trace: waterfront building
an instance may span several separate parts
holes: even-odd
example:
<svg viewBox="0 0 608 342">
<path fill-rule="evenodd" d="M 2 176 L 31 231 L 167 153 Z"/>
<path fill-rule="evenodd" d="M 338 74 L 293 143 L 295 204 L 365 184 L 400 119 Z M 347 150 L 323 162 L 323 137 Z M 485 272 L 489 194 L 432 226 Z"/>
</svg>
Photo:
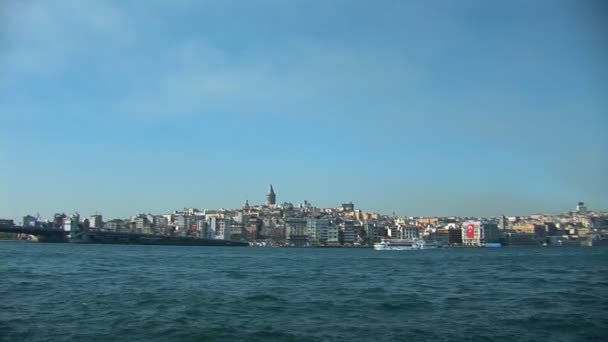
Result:
<svg viewBox="0 0 608 342">
<path fill-rule="evenodd" d="M 340 228 L 339 226 L 334 224 L 330 224 L 327 229 L 327 244 L 335 245 L 339 244 L 339 239 L 340 233 L 339 235 Z"/>
<path fill-rule="evenodd" d="M 177 231 L 197 230 L 197 223 L 198 219 L 197 216 L 193 216 L 181 214 L 177 214 L 174 218 L 174 223 Z"/>
<path fill-rule="evenodd" d="M 354 223 L 355 243 L 360 243 L 365 241 L 367 235 L 362 223 L 358 223 L 361 221 L 354 221 Z"/>
<path fill-rule="evenodd" d="M 175 215 L 173 214 L 163 214 L 165 215 L 161 215 L 165 218 L 166 224 L 174 224 L 175 222 Z"/>
<path fill-rule="evenodd" d="M 0 225 L 14 226 L 15 225 L 14 220 L 10 219 L 0 219 Z"/>
<path fill-rule="evenodd" d="M 507 229 L 509 221 L 507 220 L 506 216 L 502 215 L 498 217 L 498 229 L 503 230 L 503 231 Z"/>
<path fill-rule="evenodd" d="M 92 215 L 89 220 L 90 224 L 90 228 L 94 228 L 99 229 L 103 228 L 104 225 L 102 215 L 98 214 L 94 214 L 96 215 Z"/>
<path fill-rule="evenodd" d="M 424 237 L 425 240 L 430 241 L 431 241 L 440 245 L 445 245 L 449 244 L 449 230 L 451 229 L 445 228 L 437 228 Z"/>
<path fill-rule="evenodd" d="M 145 216 L 152 226 L 153 225 L 154 217 L 155 216 L 150 213 L 147 214 L 145 214 Z"/>
<path fill-rule="evenodd" d="M 463 223 L 462 234 L 462 241 L 463 245 L 468 246 L 481 246 L 487 243 L 492 243 L 500 241 L 500 232 L 496 224 L 488 223 L 484 223 L 477 221 L 468 221 Z"/>
<path fill-rule="evenodd" d="M 151 221 L 153 226 L 158 228 L 162 228 L 166 227 L 168 223 L 166 217 L 162 215 L 152 215 Z"/>
<path fill-rule="evenodd" d="M 285 228 L 284 226 L 276 226 L 271 232 L 269 236 L 272 240 L 278 243 L 282 244 L 286 241 Z"/>
<path fill-rule="evenodd" d="M 235 215 L 233 215 L 233 221 L 236 221 L 238 223 L 245 223 L 245 214 L 244 216 L 242 209 L 241 211 L 237 211 Z"/>
<path fill-rule="evenodd" d="M 114 219 L 104 223 L 104 230 L 109 231 L 119 232 L 124 230 L 125 223 L 124 220 L 118 219 Z"/>
<path fill-rule="evenodd" d="M 246 222 L 246 229 L 247 229 L 249 233 L 248 235 L 250 239 L 256 239 L 260 237 L 261 231 L 264 224 L 264 222 L 262 218 L 258 216 L 250 216 L 243 218 Z"/>
<path fill-rule="evenodd" d="M 78 228 L 80 221 L 80 215 L 78 214 L 74 214 L 64 220 L 64 224 L 63 225 L 64 231 L 66 231 L 73 232 L 78 230 Z"/>
<path fill-rule="evenodd" d="M 279 222 L 279 219 L 280 215 L 271 215 L 273 216 L 268 216 L 264 217 L 261 221 L 261 225 L 258 230 L 258 233 L 260 237 L 265 238 L 271 235 L 271 234 L 275 227 Z"/>
<path fill-rule="evenodd" d="M 265 198 L 265 204 L 268 206 L 275 205 L 276 203 L 276 195 L 274 192 L 272 184 L 271 184 Z"/>
<path fill-rule="evenodd" d="M 295 247 L 302 247 L 308 245 L 308 241 L 307 228 L 307 220 L 303 218 L 290 218 L 285 221 L 286 231 L 285 230 L 286 235 L 287 243 Z"/>
<path fill-rule="evenodd" d="M 329 220 L 325 219 L 318 219 L 308 218 L 307 221 L 307 233 L 310 243 L 314 245 L 323 244 L 327 242 L 327 236 L 329 224 Z"/>
<path fill-rule="evenodd" d="M 214 216 L 208 216 L 206 217 L 206 221 L 207 233 L 204 235 L 208 235 L 211 239 L 215 239 L 218 231 L 218 226 L 217 222 L 219 218 L 220 217 Z"/>
<path fill-rule="evenodd" d="M 245 227 L 245 224 L 240 222 L 234 221 L 232 221 L 230 227 L 230 232 L 229 239 L 232 240 L 241 240 L 243 236 L 243 231 Z"/>
<path fill-rule="evenodd" d="M 252 241 L 258 238 L 258 232 L 257 227 L 255 224 L 249 223 L 245 225 L 243 234 L 245 239 L 248 240 Z"/>
<path fill-rule="evenodd" d="M 341 230 L 343 234 L 343 243 L 350 244 L 354 243 L 355 239 L 354 222 L 349 220 L 348 221 L 344 221 L 340 224 Z"/>
<path fill-rule="evenodd" d="M 399 224 L 395 227 L 388 228 L 388 234 L 391 239 L 415 239 L 419 237 L 420 233 L 420 228 L 416 226 L 407 225 L 403 224 Z"/>
<path fill-rule="evenodd" d="M 498 228 L 497 224 L 488 222 L 487 222 L 483 224 L 483 227 L 485 231 L 485 243 L 496 243 L 500 242 L 502 237 L 504 236 L 504 232 L 498 229 Z"/>
<path fill-rule="evenodd" d="M 225 217 L 223 218 L 215 216 L 207 217 L 207 225 L 212 232 L 214 232 L 213 237 L 215 239 L 226 240 L 230 239 L 232 219 Z"/>
<path fill-rule="evenodd" d="M 210 226 L 207 222 L 207 220 L 200 217 L 197 221 L 197 228 L 199 235 L 200 238 L 207 239 L 215 239 L 215 229 L 211 227 Z"/>
<path fill-rule="evenodd" d="M 541 229 L 540 229 L 534 232 L 540 237 L 543 238 L 547 236 L 548 235 L 554 235 L 559 232 L 559 230 L 554 222 L 545 222 Z"/>
<path fill-rule="evenodd" d="M 64 222 L 67 217 L 67 215 L 63 213 L 55 213 L 53 219 L 53 223 L 55 227 L 60 228 L 64 226 Z"/>
<path fill-rule="evenodd" d="M 216 234 L 215 238 L 217 239 L 224 240 L 229 240 L 230 238 L 231 233 L 232 221 L 230 218 L 224 217 L 226 218 L 218 219 L 217 222 L 216 230 Z"/>
<path fill-rule="evenodd" d="M 27 215 L 23 217 L 23 223 L 22 221 L 23 226 L 27 227 L 30 226 L 35 226 L 37 221 L 36 217 L 29 215 Z"/>
<path fill-rule="evenodd" d="M 448 241 L 447 241 L 449 245 L 460 245 L 463 243 L 462 236 L 462 229 L 458 228 L 448 228 L 448 233 L 447 231 L 448 237 Z"/>
<path fill-rule="evenodd" d="M 135 228 L 138 232 L 145 233 L 149 233 L 149 231 L 151 224 L 146 215 L 142 214 L 138 215 L 135 219 Z"/>
<path fill-rule="evenodd" d="M 376 234 L 375 223 L 372 221 L 365 221 L 363 224 L 363 228 L 365 232 L 367 240 L 370 244 L 376 241 Z"/>
</svg>

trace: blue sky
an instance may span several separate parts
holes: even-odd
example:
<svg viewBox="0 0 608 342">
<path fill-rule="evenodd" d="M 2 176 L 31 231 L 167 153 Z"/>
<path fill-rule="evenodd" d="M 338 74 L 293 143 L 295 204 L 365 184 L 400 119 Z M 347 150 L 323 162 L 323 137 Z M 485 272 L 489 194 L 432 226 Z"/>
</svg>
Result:
<svg viewBox="0 0 608 342">
<path fill-rule="evenodd" d="M 571 210 L 577 201 L 586 201 L 591 208 L 608 209 L 608 67 L 608 29 L 604 20 L 607 7 L 600 1 L 169 1 L 8 1 L 0 4 L 0 217 L 18 218 L 37 211 L 45 218 L 56 212 L 103 213 L 105 217 L 122 217 L 143 212 L 167 212 L 185 207 L 210 208 L 239 208 L 243 202 L 261 203 L 269 183 L 273 183 L 280 203 L 309 201 L 320 207 L 333 207 L 350 200 L 364 210 L 403 215 L 510 215 Z"/>
</svg>

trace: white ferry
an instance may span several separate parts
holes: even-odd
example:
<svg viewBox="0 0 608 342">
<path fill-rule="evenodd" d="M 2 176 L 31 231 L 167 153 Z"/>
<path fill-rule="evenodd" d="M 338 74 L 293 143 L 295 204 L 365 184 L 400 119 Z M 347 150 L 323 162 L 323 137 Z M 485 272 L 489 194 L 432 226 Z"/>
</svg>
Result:
<svg viewBox="0 0 608 342">
<path fill-rule="evenodd" d="M 382 239 L 381 242 L 374 244 L 374 250 L 418 250 L 425 249 L 426 247 L 425 241 L 421 239 L 411 240 L 413 239 Z"/>
</svg>

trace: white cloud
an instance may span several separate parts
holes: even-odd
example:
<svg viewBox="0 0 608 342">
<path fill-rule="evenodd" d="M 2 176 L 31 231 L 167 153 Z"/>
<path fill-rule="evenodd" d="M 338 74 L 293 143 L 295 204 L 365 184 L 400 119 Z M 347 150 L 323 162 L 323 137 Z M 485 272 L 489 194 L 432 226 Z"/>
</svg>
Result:
<svg viewBox="0 0 608 342">
<path fill-rule="evenodd" d="M 144 27 L 138 27 L 128 10 L 108 1 L 88 1 L 65 0 L 52 2 L 10 2 L 6 11 L 11 13 L 5 23 L 8 46 L 0 52 L 1 72 L 0 85 L 10 87 L 16 82 L 28 83 L 39 79 L 62 82 L 67 74 L 104 70 L 122 94 L 106 100 L 102 92 L 98 100 L 110 102 L 115 115 L 168 118 L 179 117 L 187 114 L 253 109 L 286 115 L 305 107 L 318 107 L 326 103 L 348 103 L 352 99 L 372 93 L 376 95 L 396 90 L 406 92 L 409 88 L 417 86 L 421 71 L 409 67 L 407 61 L 389 51 L 375 51 L 332 46 L 300 37 L 290 41 L 279 41 L 267 46 L 244 47 L 238 52 L 222 49 L 202 35 L 184 37 L 177 35 L 174 41 L 159 43 L 144 29 L 152 24 L 147 16 Z M 138 39 L 143 33 L 142 40 L 153 41 L 153 45 L 147 46 Z M 156 15 L 163 11 L 156 8 Z"/>
<path fill-rule="evenodd" d="M 143 117 L 161 117 L 168 118 L 196 113 L 204 113 L 217 110 L 240 111 L 251 109 L 266 111 L 268 115 L 300 112 L 304 108 L 317 107 L 325 102 L 351 102 L 353 98 L 398 90 L 404 92 L 419 85 L 420 71 L 408 67 L 407 62 L 390 53 L 383 55 L 321 45 L 303 41 L 269 47 L 267 51 L 244 51 L 239 55 L 220 49 L 210 42 L 203 40 L 190 40 L 175 43 L 148 65 L 130 77 L 133 81 L 124 99 L 115 109 L 120 112 Z"/>
</svg>

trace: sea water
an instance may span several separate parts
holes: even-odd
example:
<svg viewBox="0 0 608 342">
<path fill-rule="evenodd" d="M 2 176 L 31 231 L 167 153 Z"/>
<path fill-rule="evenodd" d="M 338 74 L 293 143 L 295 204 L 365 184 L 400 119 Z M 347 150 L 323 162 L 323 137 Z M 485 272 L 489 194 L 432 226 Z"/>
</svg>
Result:
<svg viewBox="0 0 608 342">
<path fill-rule="evenodd" d="M 56 244 L 0 242 L 0 341 L 113 341 L 118 340 L 141 341 L 422 341 L 599 341 L 608 339 L 608 248 L 517 248 L 439 249 L 416 251 L 378 251 L 360 248 L 308 249 Z"/>
</svg>

